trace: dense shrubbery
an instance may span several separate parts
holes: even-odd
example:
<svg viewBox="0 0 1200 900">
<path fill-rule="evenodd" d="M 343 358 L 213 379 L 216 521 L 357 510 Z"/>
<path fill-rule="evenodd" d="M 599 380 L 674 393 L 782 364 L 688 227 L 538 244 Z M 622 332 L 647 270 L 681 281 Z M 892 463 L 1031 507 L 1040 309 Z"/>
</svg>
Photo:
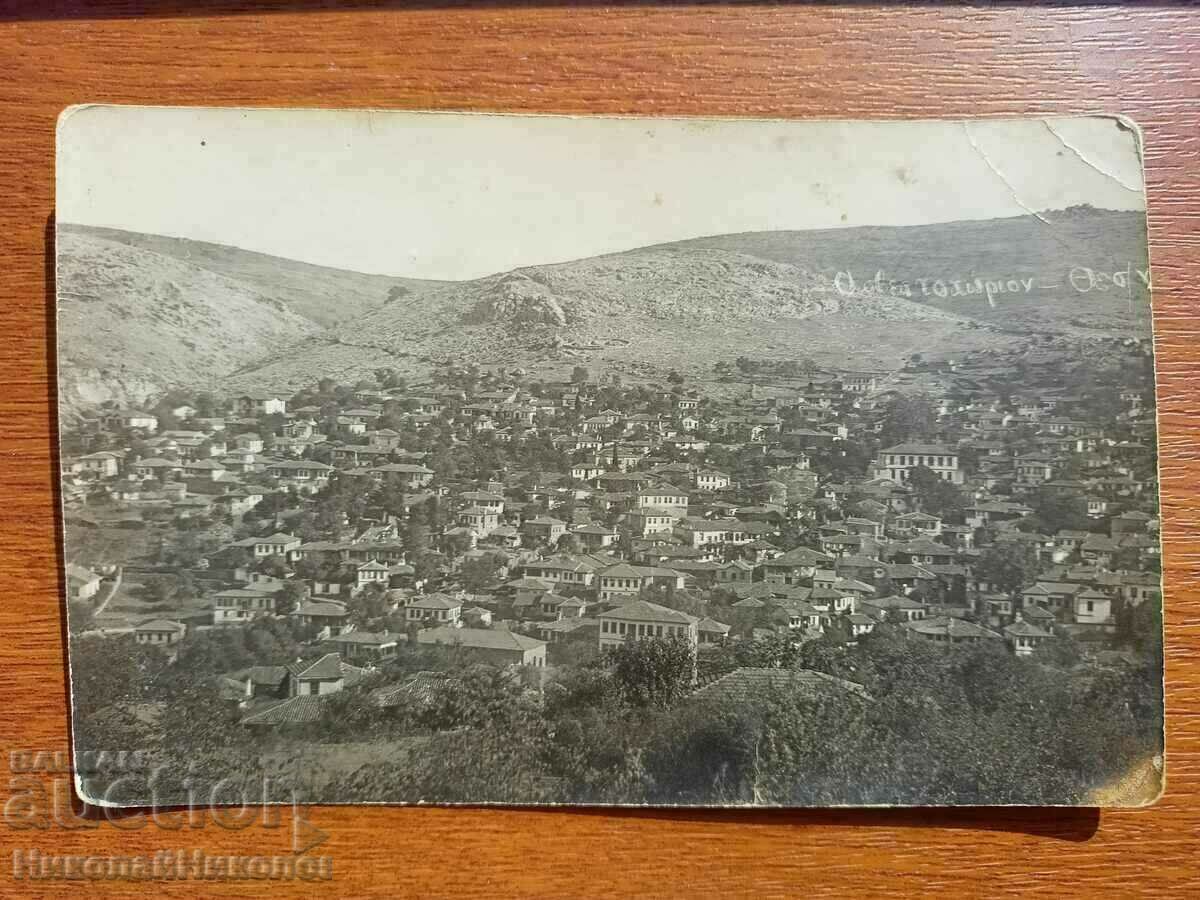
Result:
<svg viewBox="0 0 1200 900">
<path fill-rule="evenodd" d="M 385 672 L 330 699 L 321 723 L 264 733 L 237 726 L 235 712 L 218 701 L 209 684 L 167 674 L 154 653 L 129 653 L 129 663 L 95 684 L 87 654 L 76 655 L 76 688 L 131 702 L 159 698 L 164 706 L 156 726 L 130 731 L 129 719 L 92 715 L 77 731 L 82 747 L 129 746 L 112 741 L 146 741 L 202 780 L 259 770 L 253 760 L 264 750 L 301 755 L 323 744 L 378 742 L 397 748 L 394 756 L 347 772 L 334 765 L 305 793 L 313 798 L 461 802 L 873 804 L 1077 803 L 1158 751 L 1162 710 L 1156 663 L 1151 652 L 1142 668 L 1110 669 L 1045 654 L 1024 660 L 992 646 L 949 648 L 905 639 L 884 626 L 854 647 L 821 640 L 796 648 L 784 641 L 746 642 L 719 652 L 706 667 L 775 666 L 815 669 L 863 685 L 870 699 L 837 690 L 816 695 L 780 687 L 736 704 L 691 698 L 691 657 L 686 648 L 664 640 L 630 643 L 601 661 L 563 669 L 539 691 L 519 677 L 463 656 L 445 667 L 424 702 L 382 710 L 370 700 L 370 689 L 397 677 Z M 203 641 L 183 660 L 194 673 L 288 652 L 287 635 L 263 632 L 222 651 Z M 399 668 L 409 672 L 430 662 L 423 657 Z"/>
</svg>

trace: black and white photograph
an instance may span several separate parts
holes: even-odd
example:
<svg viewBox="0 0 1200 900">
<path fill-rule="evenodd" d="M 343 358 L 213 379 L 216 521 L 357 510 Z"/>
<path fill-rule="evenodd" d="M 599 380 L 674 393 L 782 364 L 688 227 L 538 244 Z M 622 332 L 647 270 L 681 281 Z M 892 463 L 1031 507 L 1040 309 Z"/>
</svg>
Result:
<svg viewBox="0 0 1200 900">
<path fill-rule="evenodd" d="M 1150 267 L 1139 129 L 1121 116 L 920 121 L 706 119 L 88 105 L 66 110 L 58 124 L 55 239 L 60 472 L 73 752 L 80 796 L 100 806 L 130 807 L 254 796 L 273 802 L 698 806 L 1144 806 L 1165 786 L 1161 562 Z"/>
</svg>

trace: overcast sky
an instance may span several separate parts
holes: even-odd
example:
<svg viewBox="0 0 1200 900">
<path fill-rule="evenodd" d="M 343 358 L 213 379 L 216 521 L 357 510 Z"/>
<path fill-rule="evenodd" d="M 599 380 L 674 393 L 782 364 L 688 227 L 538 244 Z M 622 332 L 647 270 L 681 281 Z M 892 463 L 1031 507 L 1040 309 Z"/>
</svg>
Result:
<svg viewBox="0 0 1200 900">
<path fill-rule="evenodd" d="M 472 278 L 521 266 L 558 262 L 697 236 L 761 230 L 924 223 L 1011 216 L 1083 203 L 1115 209 L 1144 209 L 1141 167 L 1133 134 L 1110 118 L 896 123 L 503 116 L 383 112 L 154 108 L 89 106 L 66 113 L 59 124 L 57 220 L 206 240 L 359 272 L 442 279 Z"/>
</svg>

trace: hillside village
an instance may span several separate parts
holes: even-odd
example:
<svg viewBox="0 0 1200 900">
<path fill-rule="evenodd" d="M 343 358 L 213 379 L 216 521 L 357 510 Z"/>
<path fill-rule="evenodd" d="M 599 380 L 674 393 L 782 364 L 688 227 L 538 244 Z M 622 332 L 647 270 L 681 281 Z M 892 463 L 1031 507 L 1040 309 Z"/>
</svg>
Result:
<svg viewBox="0 0 1200 900">
<path fill-rule="evenodd" d="M 870 371 L 868 354 L 854 369 L 836 371 L 741 358 L 721 363 L 704 379 L 669 373 L 662 380 L 633 383 L 577 365 L 569 381 L 537 380 L 524 371 L 448 366 L 426 382 L 410 383 L 387 368 L 352 386 L 325 379 L 296 394 L 259 390 L 221 397 L 175 390 L 136 409 L 100 407 L 63 435 L 62 479 L 73 646 L 132 646 L 176 670 L 267 624 L 273 638 L 226 670 L 201 669 L 202 685 L 244 735 L 303 733 L 346 714 L 341 699 L 356 694 L 368 712 L 413 703 L 468 666 L 485 666 L 544 703 L 549 686 L 578 670 L 627 665 L 629 647 L 679 650 L 675 702 L 690 696 L 745 698 L 786 668 L 816 692 L 860 702 L 872 691 L 848 661 L 882 643 L 926 659 L 966 647 L 1003 652 L 1020 665 L 1051 665 L 1090 684 L 1100 670 L 1130 671 L 1152 648 L 1161 603 L 1153 382 L 1148 341 L 1115 340 L 1083 349 L 1027 345 L 1010 358 L 910 359 L 902 371 Z"/>
</svg>

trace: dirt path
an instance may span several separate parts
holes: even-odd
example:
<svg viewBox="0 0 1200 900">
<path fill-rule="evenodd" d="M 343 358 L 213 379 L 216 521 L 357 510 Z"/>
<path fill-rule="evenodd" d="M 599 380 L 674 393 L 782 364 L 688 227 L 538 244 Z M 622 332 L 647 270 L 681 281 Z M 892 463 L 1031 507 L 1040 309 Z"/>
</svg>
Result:
<svg viewBox="0 0 1200 900">
<path fill-rule="evenodd" d="M 114 579 L 111 583 L 109 592 L 102 602 L 96 606 L 93 612 L 93 617 L 97 617 L 102 614 L 110 601 L 120 588 L 123 577 L 123 567 L 118 567 L 116 575 Z"/>
</svg>

